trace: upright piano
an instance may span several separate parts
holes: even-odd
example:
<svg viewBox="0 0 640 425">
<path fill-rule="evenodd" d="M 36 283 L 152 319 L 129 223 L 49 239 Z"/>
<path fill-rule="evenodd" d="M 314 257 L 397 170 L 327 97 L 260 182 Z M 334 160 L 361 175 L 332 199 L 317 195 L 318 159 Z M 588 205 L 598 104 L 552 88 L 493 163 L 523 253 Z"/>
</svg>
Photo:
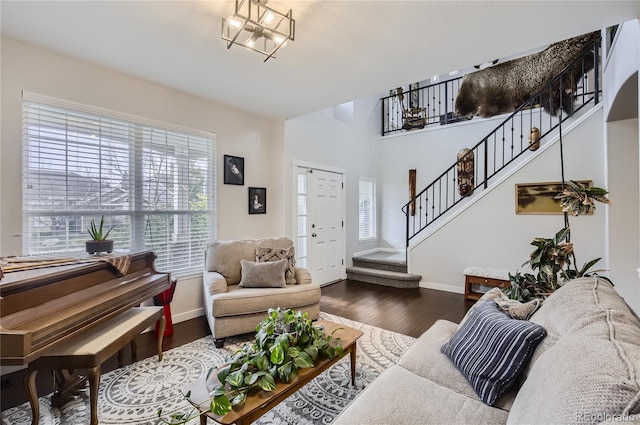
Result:
<svg viewBox="0 0 640 425">
<path fill-rule="evenodd" d="M 131 262 L 124 275 L 108 263 L 100 261 L 5 273 L 0 282 L 0 365 L 24 365 L 36 359 L 48 349 L 117 315 L 159 294 L 171 286 L 170 274 L 156 271 L 154 264 L 156 256 L 151 250 L 130 255 Z"/>
</svg>

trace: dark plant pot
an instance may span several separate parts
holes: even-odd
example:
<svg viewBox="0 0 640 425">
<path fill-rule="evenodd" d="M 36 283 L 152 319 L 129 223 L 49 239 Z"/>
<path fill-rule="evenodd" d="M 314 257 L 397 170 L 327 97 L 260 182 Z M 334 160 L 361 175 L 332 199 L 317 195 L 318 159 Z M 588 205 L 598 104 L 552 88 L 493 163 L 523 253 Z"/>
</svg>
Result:
<svg viewBox="0 0 640 425">
<path fill-rule="evenodd" d="M 114 241 L 112 240 L 104 240 L 98 241 L 92 240 L 90 241 L 86 241 L 86 252 L 89 254 L 98 254 L 104 252 L 110 253 L 113 251 Z"/>
</svg>

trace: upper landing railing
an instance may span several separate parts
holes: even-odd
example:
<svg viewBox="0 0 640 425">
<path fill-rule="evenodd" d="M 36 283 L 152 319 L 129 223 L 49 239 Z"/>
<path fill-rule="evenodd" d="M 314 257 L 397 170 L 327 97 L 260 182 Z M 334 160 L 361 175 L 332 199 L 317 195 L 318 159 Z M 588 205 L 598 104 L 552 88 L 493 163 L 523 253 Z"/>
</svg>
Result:
<svg viewBox="0 0 640 425">
<path fill-rule="evenodd" d="M 402 131 L 418 129 L 433 125 L 441 125 L 459 121 L 462 119 L 454 116 L 454 106 L 456 97 L 460 87 L 462 77 L 449 80 L 418 88 L 411 88 L 407 90 L 400 88 L 391 91 L 390 95 L 381 99 L 382 121 L 381 135 L 383 136 Z"/>
<path fill-rule="evenodd" d="M 566 67 L 539 91 L 518 108 L 490 133 L 484 137 L 474 146 L 459 155 L 459 159 L 405 205 L 402 209 L 406 216 L 406 246 L 418 234 L 464 199 L 487 188 L 491 179 L 512 162 L 538 148 L 534 145 L 530 148 L 529 137 L 532 132 L 538 133 L 540 142 L 562 122 L 589 104 L 597 104 L 600 99 L 600 79 L 599 48 L 599 40 L 586 50 L 584 54 Z M 555 115 L 545 111 L 539 106 L 546 104 L 565 105 L 565 101 L 569 105 Z M 452 103 L 447 103 L 449 109 Z M 407 94 L 403 93 L 406 101 Z"/>
</svg>

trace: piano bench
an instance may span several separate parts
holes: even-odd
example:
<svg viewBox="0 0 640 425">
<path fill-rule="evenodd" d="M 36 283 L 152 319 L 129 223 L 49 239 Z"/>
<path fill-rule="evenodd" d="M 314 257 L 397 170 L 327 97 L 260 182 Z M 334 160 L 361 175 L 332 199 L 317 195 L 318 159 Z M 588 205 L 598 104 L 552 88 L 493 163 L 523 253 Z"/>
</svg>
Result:
<svg viewBox="0 0 640 425">
<path fill-rule="evenodd" d="M 165 321 L 162 307 L 134 307 L 94 327 L 75 336 L 45 352 L 42 356 L 30 363 L 24 379 L 24 385 L 30 402 L 32 413 L 32 425 L 37 425 L 39 421 L 39 404 L 35 382 L 37 370 L 72 371 L 78 369 L 85 369 L 89 380 L 90 396 L 91 424 L 98 425 L 97 397 L 102 363 L 118 352 L 144 330 L 151 326 L 156 322 L 160 320 L 160 331 L 157 337 L 157 345 L 158 359 L 162 361 L 162 343 Z M 56 376 L 56 393 L 62 391 L 66 393 L 73 391 L 85 383 L 85 378 L 80 379 L 62 371 L 64 378 L 65 389 L 59 388 L 59 380 Z M 76 380 L 71 383 L 70 379 Z"/>
</svg>

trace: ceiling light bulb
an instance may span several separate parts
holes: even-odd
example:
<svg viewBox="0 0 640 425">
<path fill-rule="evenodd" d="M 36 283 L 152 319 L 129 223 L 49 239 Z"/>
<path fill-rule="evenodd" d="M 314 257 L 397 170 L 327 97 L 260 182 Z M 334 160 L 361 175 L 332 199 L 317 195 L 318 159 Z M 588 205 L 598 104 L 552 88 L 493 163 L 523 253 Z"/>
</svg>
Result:
<svg viewBox="0 0 640 425">
<path fill-rule="evenodd" d="M 232 28 L 239 28 L 242 26 L 242 22 L 240 20 L 233 16 L 229 16 L 226 21 L 227 21 L 227 25 Z"/>
<path fill-rule="evenodd" d="M 257 38 L 254 33 L 254 35 L 253 35 L 245 41 L 245 45 L 248 47 L 253 48 L 255 45 Z"/>
<path fill-rule="evenodd" d="M 263 19 L 263 23 L 267 25 L 274 21 L 275 17 L 275 15 L 270 11 L 268 11 L 264 14 Z"/>
<path fill-rule="evenodd" d="M 274 35 L 273 40 L 276 44 L 280 44 L 284 42 L 286 39 L 283 37 L 279 35 Z"/>
</svg>

